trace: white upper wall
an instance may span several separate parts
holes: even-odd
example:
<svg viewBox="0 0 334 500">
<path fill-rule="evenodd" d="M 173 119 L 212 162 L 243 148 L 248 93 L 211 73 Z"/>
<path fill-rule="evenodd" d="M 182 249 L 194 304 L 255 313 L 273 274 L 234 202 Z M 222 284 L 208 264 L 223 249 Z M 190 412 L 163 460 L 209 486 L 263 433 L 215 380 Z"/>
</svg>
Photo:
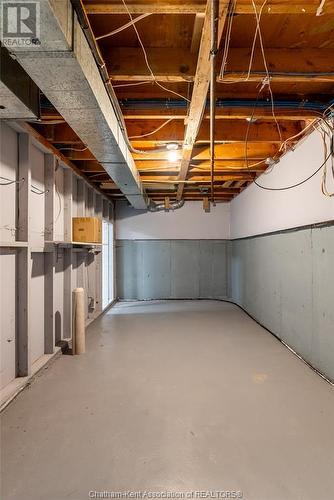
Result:
<svg viewBox="0 0 334 500">
<path fill-rule="evenodd" d="M 252 184 L 229 204 L 219 204 L 215 207 L 211 207 L 211 213 L 204 213 L 201 202 L 186 202 L 182 208 L 173 212 L 163 212 L 153 213 L 135 210 L 124 203 L 117 203 L 116 220 L 116 239 L 223 239 L 243 237 L 333 220 L 334 216 L 334 198 L 325 197 L 321 191 L 321 183 L 323 168 L 319 173 L 306 183 L 296 188 L 285 191 L 269 191 L 263 190 Z M 321 135 L 315 131 L 293 151 L 286 154 L 270 173 L 262 175 L 257 181 L 263 185 L 269 187 L 284 187 L 298 182 L 306 178 L 318 168 L 323 161 L 323 149 Z M 330 188 L 334 191 L 334 185 L 330 183 Z"/>
<path fill-rule="evenodd" d="M 167 212 L 158 212 L 154 213 L 135 210 L 124 202 L 117 203 L 116 216 L 116 239 L 230 239 L 230 204 L 219 204 L 215 207 L 211 207 L 211 213 L 204 212 L 201 202 L 193 202 L 186 202 L 184 206 L 178 210 Z"/>
<path fill-rule="evenodd" d="M 334 216 L 334 198 L 325 197 L 321 191 L 321 183 L 323 168 L 319 173 L 303 185 L 286 191 L 266 191 L 252 184 L 231 202 L 231 238 L 237 238 L 306 225 L 333 220 Z M 298 145 L 294 152 L 289 152 L 275 167 L 271 173 L 262 175 L 257 181 L 264 186 L 271 187 L 282 187 L 297 183 L 312 174 L 323 162 L 324 156 L 321 136 L 318 132 L 314 132 L 302 143 Z M 329 185 L 334 191 L 334 183 Z"/>
</svg>

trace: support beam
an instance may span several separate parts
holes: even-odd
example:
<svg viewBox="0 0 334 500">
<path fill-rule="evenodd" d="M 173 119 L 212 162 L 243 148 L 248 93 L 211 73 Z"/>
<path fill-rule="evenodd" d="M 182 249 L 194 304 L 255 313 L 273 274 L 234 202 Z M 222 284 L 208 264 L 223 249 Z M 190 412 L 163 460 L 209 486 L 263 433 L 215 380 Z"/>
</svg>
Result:
<svg viewBox="0 0 334 500">
<path fill-rule="evenodd" d="M 277 48 L 266 48 L 266 60 L 273 82 L 278 83 L 330 83 L 334 81 L 334 72 L 333 67 L 334 49 L 328 48 L 293 48 L 289 49 Z M 189 50 L 169 48 L 148 48 L 147 52 L 149 61 L 157 80 L 164 82 L 191 82 L 195 80 L 196 62 L 196 53 L 189 54 Z M 148 71 L 141 49 L 133 47 L 111 47 L 108 51 L 110 63 L 106 60 L 111 81 L 153 81 L 153 77 Z M 228 81 L 239 81 L 246 78 L 251 54 L 250 49 L 246 48 L 230 48 L 224 79 Z M 261 51 L 257 49 L 254 54 L 251 76 L 249 78 L 250 82 L 261 82 L 266 75 Z M 216 82 L 220 83 L 224 81 L 218 75 Z"/>
<path fill-rule="evenodd" d="M 109 95 L 97 63 L 98 56 L 95 57 L 82 26 L 88 31 L 89 20 L 76 16 L 71 0 L 46 0 L 40 2 L 42 11 L 41 36 L 42 43 L 37 50 L 22 50 L 22 46 L 10 45 L 10 52 L 34 82 L 72 128 L 100 163 L 104 165 L 107 172 L 119 186 L 134 208 L 145 209 L 147 205 L 136 169 L 129 149 L 124 138 L 115 108 L 111 100 L 115 97 Z M 104 65 L 100 64 L 101 71 Z"/>
<path fill-rule="evenodd" d="M 132 0 L 126 4 L 131 13 L 136 14 L 148 13 L 159 14 L 191 14 L 204 13 L 206 2 L 202 0 L 188 2 L 184 1 L 177 2 L 169 0 L 160 0 L 156 2 L 140 2 Z M 308 1 L 298 0 L 294 2 L 269 0 L 263 10 L 263 14 L 297 14 L 304 15 L 308 14 L 315 15 L 319 6 L 319 1 L 306 0 Z M 126 12 L 123 3 L 117 0 L 110 0 L 107 2 L 92 0 L 85 0 L 84 2 L 87 14 L 125 14 Z M 235 12 L 237 14 L 249 14 L 254 15 L 254 11 L 250 0 L 238 0 Z M 323 14 L 334 14 L 334 3 L 330 0 L 325 3 L 323 10 Z"/>
<path fill-rule="evenodd" d="M 200 175 L 194 176 L 184 181 L 180 181 L 177 176 L 171 176 L 167 175 L 165 176 L 161 176 L 158 178 L 154 176 L 148 176 L 143 179 L 143 184 L 146 185 L 147 183 L 152 184 L 180 184 L 186 185 L 197 184 L 210 184 L 210 177 L 208 176 Z M 233 174 L 229 173 L 224 174 L 215 176 L 215 184 L 220 183 L 231 180 L 233 181 L 238 180 L 242 180 L 253 181 L 255 174 L 253 173 L 247 173 L 246 171 L 238 174 L 234 173 Z M 113 189 L 113 182 L 108 181 L 101 183 L 101 190 L 109 189 Z"/>
<path fill-rule="evenodd" d="M 191 46 L 190 52 L 193 54 L 197 54 L 198 50 L 199 50 L 202 33 L 203 28 L 204 24 L 204 13 L 197 13 L 195 17 L 195 18 L 192 37 Z"/>
<path fill-rule="evenodd" d="M 210 32 L 210 24 L 211 2 L 208 0 L 206 10 L 201 42 L 199 52 L 193 90 L 187 122 L 186 132 L 184 138 L 183 149 L 179 179 L 181 181 L 186 179 L 187 174 L 192 155 L 192 152 L 200 126 L 205 108 L 209 84 L 211 39 Z M 224 0 L 219 3 L 218 16 L 219 14 L 218 25 L 217 43 L 219 47 L 227 15 L 227 11 L 229 6 L 229 1 Z M 181 183 L 178 189 L 178 199 L 182 199 L 183 189 L 183 184 Z"/>
<path fill-rule="evenodd" d="M 185 130 L 184 125 L 180 120 L 172 121 L 155 133 L 152 133 L 164 124 L 164 120 L 126 120 L 128 134 L 134 147 L 138 148 L 153 147 L 159 147 L 159 143 L 164 142 L 183 142 Z M 246 137 L 248 126 L 248 122 L 239 120 L 218 120 L 216 124 L 216 142 L 242 142 Z M 276 124 L 273 120 L 269 121 L 262 121 L 258 120 L 249 127 L 248 138 L 249 142 L 280 142 L 280 137 Z M 302 131 L 304 127 L 304 122 L 290 121 L 280 121 L 281 136 L 283 140 L 289 139 Z M 203 120 L 196 140 L 196 144 L 209 142 L 210 133 L 208 120 Z M 138 138 L 143 135 L 147 137 Z"/>
<path fill-rule="evenodd" d="M 136 163 L 137 168 L 141 174 L 153 172 L 156 176 L 159 172 L 163 173 L 169 171 L 178 171 L 180 167 L 180 162 L 165 162 L 153 160 L 137 160 Z M 238 159 L 236 160 L 217 160 L 215 162 L 217 170 L 230 171 L 236 171 L 248 168 L 247 167 L 245 159 Z M 190 166 L 189 173 L 197 171 L 210 171 L 210 162 L 208 161 L 193 161 Z M 264 167 L 260 163 L 258 166 L 254 166 L 251 168 L 255 171 L 262 171 Z"/>
<path fill-rule="evenodd" d="M 186 110 L 175 108 L 168 108 L 161 105 L 161 109 L 152 107 L 145 109 L 127 108 L 123 109 L 123 114 L 126 121 L 137 120 L 165 120 L 173 118 L 173 120 L 185 120 L 187 116 Z M 300 106 L 293 109 L 289 108 L 285 109 L 276 106 L 275 115 L 277 119 L 293 121 L 314 119 L 319 116 L 319 112 L 305 109 Z M 253 106 L 247 106 L 229 107 L 228 105 L 216 109 L 216 120 L 232 119 L 239 120 L 243 120 L 251 115 Z M 272 110 L 268 107 L 263 107 L 260 101 L 257 106 L 256 113 L 258 119 L 269 121 L 274 121 Z M 204 120 L 209 119 L 209 113 L 206 111 L 203 117 Z"/>
<path fill-rule="evenodd" d="M 245 161 L 245 146 L 244 141 L 240 143 L 224 144 L 218 144 L 216 147 L 216 160 L 241 160 Z M 249 160 L 256 161 L 263 160 L 269 156 L 273 156 L 277 154 L 279 149 L 279 145 L 272 143 L 253 143 L 248 144 L 247 151 Z M 144 161 L 148 160 L 163 161 L 169 163 L 168 158 L 168 153 L 164 151 L 150 150 L 148 148 L 145 154 L 134 153 L 134 159 Z M 193 150 L 192 160 L 205 161 L 210 159 L 209 147 L 205 146 L 200 147 L 196 145 Z M 181 161 L 181 168 L 183 157 L 182 152 L 180 149 L 177 153 L 176 161 Z M 190 158 L 189 160 L 188 167 L 190 164 Z"/>
<path fill-rule="evenodd" d="M 32 126 L 27 123 L 22 123 L 21 128 L 25 130 L 29 134 L 36 139 L 39 143 L 56 156 L 59 160 L 61 162 L 68 167 L 73 170 L 76 174 L 84 179 L 88 184 L 92 184 L 88 177 L 86 177 L 82 170 L 75 165 L 70 161 L 69 156 L 65 156 L 50 143 L 36 130 Z M 94 161 L 95 166 L 97 164 L 96 160 L 89 151 L 85 151 L 86 155 L 90 158 L 87 159 Z M 93 188 L 97 189 L 94 185 Z"/>
</svg>

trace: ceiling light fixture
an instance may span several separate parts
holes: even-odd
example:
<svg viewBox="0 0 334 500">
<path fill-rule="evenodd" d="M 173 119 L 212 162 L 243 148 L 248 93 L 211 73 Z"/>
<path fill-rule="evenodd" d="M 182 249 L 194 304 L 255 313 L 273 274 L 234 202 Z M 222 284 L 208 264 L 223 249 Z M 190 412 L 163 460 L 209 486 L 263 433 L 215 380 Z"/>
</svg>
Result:
<svg viewBox="0 0 334 500">
<path fill-rule="evenodd" d="M 269 157 L 267 159 L 266 157 L 265 164 L 268 166 L 272 166 L 280 162 L 279 158 L 273 159 L 275 158 Z"/>
<path fill-rule="evenodd" d="M 172 143 L 168 143 L 166 146 L 166 149 L 170 151 L 172 150 L 176 150 L 180 147 L 179 146 L 177 143 L 171 142 Z"/>
<path fill-rule="evenodd" d="M 251 117 L 246 117 L 246 121 L 250 123 L 255 123 L 257 120 L 257 118 L 253 116 L 249 116 Z"/>
<path fill-rule="evenodd" d="M 169 150 L 168 153 L 167 157 L 170 162 L 176 162 L 178 159 L 178 154 L 176 150 Z"/>
</svg>

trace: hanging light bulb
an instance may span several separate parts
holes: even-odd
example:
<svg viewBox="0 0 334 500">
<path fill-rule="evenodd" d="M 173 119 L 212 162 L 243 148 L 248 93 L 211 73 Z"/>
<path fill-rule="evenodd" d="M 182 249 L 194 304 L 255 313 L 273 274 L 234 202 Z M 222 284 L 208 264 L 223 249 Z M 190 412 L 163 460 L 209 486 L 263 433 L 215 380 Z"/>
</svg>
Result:
<svg viewBox="0 0 334 500">
<path fill-rule="evenodd" d="M 166 146 L 166 149 L 170 151 L 171 150 L 177 150 L 179 147 L 177 143 L 176 143 L 170 142 L 172 143 L 168 143 Z"/>
<path fill-rule="evenodd" d="M 168 151 L 168 155 L 167 156 L 169 161 L 172 162 L 176 162 L 178 159 L 178 155 L 177 151 L 173 150 L 169 150 L 171 151 Z"/>
</svg>

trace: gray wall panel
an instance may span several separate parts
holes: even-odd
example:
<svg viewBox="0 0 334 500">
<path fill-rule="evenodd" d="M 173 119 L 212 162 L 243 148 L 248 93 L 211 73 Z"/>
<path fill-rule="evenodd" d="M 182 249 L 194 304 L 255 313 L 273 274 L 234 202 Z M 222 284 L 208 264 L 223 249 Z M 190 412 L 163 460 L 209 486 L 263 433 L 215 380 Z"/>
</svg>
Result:
<svg viewBox="0 0 334 500">
<path fill-rule="evenodd" d="M 142 254 L 143 269 L 142 280 L 139 296 L 139 298 L 145 299 L 150 298 L 154 299 L 158 297 L 171 297 L 171 282 L 170 278 L 171 270 L 171 243 L 168 241 L 155 241 L 153 245 L 150 241 L 142 241 L 140 247 Z"/>
<path fill-rule="evenodd" d="M 230 263 L 231 280 L 230 287 L 232 300 L 244 307 L 253 317 L 284 341 L 306 360 L 330 379 L 334 380 L 334 270 L 332 263 L 334 258 L 334 226 L 321 228 L 307 229 L 293 232 L 281 233 L 233 241 Z"/>
<path fill-rule="evenodd" d="M 171 294 L 172 298 L 188 298 L 199 297 L 199 277 L 200 273 L 199 262 L 199 241 L 195 240 L 173 240 L 171 243 Z"/>
<path fill-rule="evenodd" d="M 229 298 L 243 307 L 257 320 L 285 342 L 306 360 L 333 381 L 334 378 L 334 226 L 319 228 L 307 228 L 303 230 L 279 233 L 233 241 L 221 240 L 118 240 L 117 245 L 117 283 L 118 297 L 126 299 L 213 298 Z"/>
<path fill-rule="evenodd" d="M 314 366 L 328 375 L 334 381 L 334 264 L 334 227 L 316 230 L 312 230 L 312 246 L 313 250 L 312 255 L 313 283 L 313 324 L 312 351 Z"/>
<path fill-rule="evenodd" d="M 228 259 L 227 254 L 227 249 L 230 242 L 223 240 L 118 240 L 116 245 L 117 273 L 117 296 L 123 299 L 196 298 L 224 298 L 227 294 Z"/>
<path fill-rule="evenodd" d="M 210 298 L 227 297 L 227 280 L 228 270 L 227 249 L 229 242 L 225 241 L 209 241 L 201 240 L 199 243 L 199 295 L 202 298 Z"/>
<path fill-rule="evenodd" d="M 142 248 L 135 244 L 137 242 L 131 241 L 124 242 L 122 241 L 118 241 L 116 247 L 117 284 L 117 293 L 119 297 L 123 297 L 129 299 L 138 299 L 140 294 L 142 283 Z"/>
</svg>

